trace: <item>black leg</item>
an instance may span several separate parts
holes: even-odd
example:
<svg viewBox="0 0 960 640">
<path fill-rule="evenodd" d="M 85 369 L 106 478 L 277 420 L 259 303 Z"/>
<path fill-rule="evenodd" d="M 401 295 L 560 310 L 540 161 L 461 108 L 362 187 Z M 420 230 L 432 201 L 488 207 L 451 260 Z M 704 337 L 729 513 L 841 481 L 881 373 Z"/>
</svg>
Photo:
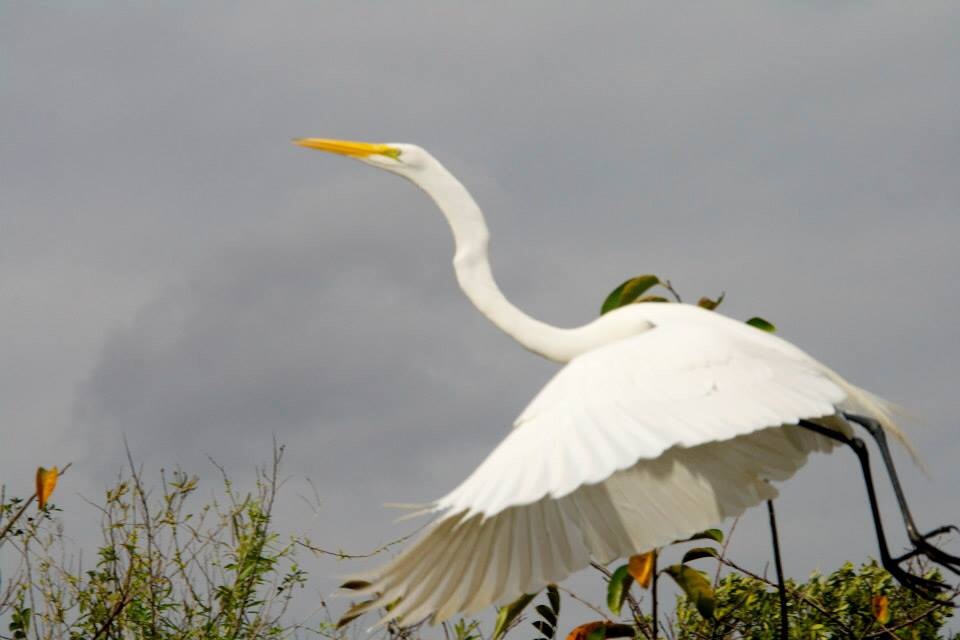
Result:
<svg viewBox="0 0 960 640">
<path fill-rule="evenodd" d="M 787 601 L 785 583 L 780 552 L 776 520 L 774 505 L 772 500 L 768 500 L 767 503 L 772 538 L 776 572 L 777 571 L 780 612 L 780 636 L 781 640 L 788 640 L 789 634 L 789 626 L 787 608 Z"/>
<path fill-rule="evenodd" d="M 909 539 L 914 549 L 895 561 L 899 562 L 918 555 L 923 555 L 957 575 L 960 575 L 960 557 L 951 555 L 932 545 L 929 540 L 939 535 L 950 532 L 960 532 L 955 525 L 941 526 L 925 534 L 920 534 L 911 513 L 896 471 L 885 432 L 879 422 L 871 418 L 850 414 L 843 414 L 846 419 L 863 427 L 873 438 L 877 444 L 888 472 Z"/>
<path fill-rule="evenodd" d="M 900 567 L 899 563 L 906 558 L 894 559 L 890 554 L 883 528 L 866 446 L 863 440 L 855 437 L 851 438 L 841 433 L 807 420 L 799 420 L 799 426 L 849 446 L 857 456 L 863 474 L 875 528 L 882 566 L 888 571 L 904 586 L 925 599 L 952 607 L 951 602 L 939 598 L 938 594 L 948 587 L 944 583 L 911 574 Z"/>
</svg>

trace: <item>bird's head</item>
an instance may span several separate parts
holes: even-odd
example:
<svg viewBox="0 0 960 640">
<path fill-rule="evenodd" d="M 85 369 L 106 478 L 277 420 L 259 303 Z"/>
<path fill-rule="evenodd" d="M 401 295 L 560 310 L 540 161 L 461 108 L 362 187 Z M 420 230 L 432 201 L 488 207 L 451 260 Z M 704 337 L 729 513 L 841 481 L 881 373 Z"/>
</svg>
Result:
<svg viewBox="0 0 960 640">
<path fill-rule="evenodd" d="M 300 146 L 355 158 L 367 164 L 393 172 L 408 178 L 427 168 L 432 157 L 421 148 L 415 145 L 400 143 L 374 143 L 318 138 L 301 138 L 293 141 Z"/>
</svg>

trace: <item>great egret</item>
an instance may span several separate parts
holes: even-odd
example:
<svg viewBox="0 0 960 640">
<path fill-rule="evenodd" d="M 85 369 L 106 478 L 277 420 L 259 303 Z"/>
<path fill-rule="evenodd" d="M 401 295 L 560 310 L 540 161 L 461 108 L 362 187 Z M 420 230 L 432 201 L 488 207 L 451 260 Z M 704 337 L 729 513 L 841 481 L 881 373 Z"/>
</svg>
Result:
<svg viewBox="0 0 960 640">
<path fill-rule="evenodd" d="M 864 424 L 877 439 L 894 480 L 885 433 L 907 444 L 887 402 L 859 388 L 785 340 L 712 311 L 685 304 L 645 304 L 624 306 L 576 329 L 556 328 L 527 316 L 504 297 L 492 277 L 488 257 L 488 232 L 481 210 L 463 185 L 424 149 L 410 144 L 382 144 L 311 138 L 294 141 L 301 146 L 347 156 L 407 178 L 433 198 L 450 225 L 455 241 L 454 269 L 461 288 L 481 313 L 525 348 L 564 366 L 518 417 L 512 431 L 461 485 L 429 506 L 438 516 L 416 543 L 368 577 L 381 605 L 403 598 L 388 614 L 402 624 L 432 616 L 433 623 L 536 591 L 586 566 L 592 558 L 601 563 L 655 548 L 708 527 L 778 494 L 770 482 L 789 479 L 814 451 L 830 451 L 838 441 L 853 446 L 862 464 L 884 563 L 903 583 L 930 596 L 943 585 L 906 573 L 886 548 L 863 442 L 854 437 L 847 417 Z M 916 555 L 920 552 L 954 570 L 960 560 L 926 543 L 927 536 L 917 534 L 896 480 L 895 487 Z"/>
</svg>

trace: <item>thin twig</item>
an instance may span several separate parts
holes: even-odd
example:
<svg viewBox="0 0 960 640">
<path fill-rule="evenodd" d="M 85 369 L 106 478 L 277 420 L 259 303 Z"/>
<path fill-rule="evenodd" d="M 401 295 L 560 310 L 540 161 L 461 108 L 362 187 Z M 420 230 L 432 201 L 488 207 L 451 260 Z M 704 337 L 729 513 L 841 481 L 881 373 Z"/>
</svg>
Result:
<svg viewBox="0 0 960 640">
<path fill-rule="evenodd" d="M 143 527 L 146 535 L 147 550 L 146 561 L 148 576 L 148 585 L 149 601 L 151 614 L 149 623 L 152 637 L 156 637 L 158 612 L 157 593 L 158 577 L 155 572 L 155 555 L 156 541 L 148 499 L 141 478 L 142 467 L 138 472 L 129 444 L 124 436 L 123 441 L 131 475 L 135 496 L 139 499 L 142 510 Z"/>
<path fill-rule="evenodd" d="M 613 622 L 606 614 L 604 611 L 588 601 L 582 598 L 572 591 L 557 584 L 557 589 L 565 593 L 572 598 L 592 610 L 608 622 Z"/>
<path fill-rule="evenodd" d="M 679 294 L 674 288 L 670 280 L 665 280 L 661 282 L 661 285 L 669 291 L 674 297 L 678 303 L 682 303 L 682 300 Z"/>
<path fill-rule="evenodd" d="M 724 538 L 724 539 L 718 559 L 713 585 L 715 590 L 718 586 L 720 574 L 722 566 L 722 559 L 726 557 L 726 553 L 740 519 L 740 515 L 734 518 L 734 519 L 729 530 Z"/>
<path fill-rule="evenodd" d="M 358 559 L 369 558 L 379 554 L 396 545 L 403 543 L 418 533 L 423 527 L 412 532 L 402 537 L 386 543 L 368 553 L 356 554 L 352 554 L 341 551 L 332 551 L 315 546 L 306 541 L 300 540 L 295 540 L 295 544 L 303 547 L 315 553 L 331 556 L 340 559 Z"/>
<path fill-rule="evenodd" d="M 131 600 L 130 586 L 134 570 L 133 568 L 134 562 L 133 552 L 130 550 L 130 565 L 129 565 L 126 578 L 120 592 L 120 598 L 108 617 L 100 628 L 95 633 L 91 640 L 97 640 L 106 633 L 113 622 L 116 619 Z"/>
</svg>

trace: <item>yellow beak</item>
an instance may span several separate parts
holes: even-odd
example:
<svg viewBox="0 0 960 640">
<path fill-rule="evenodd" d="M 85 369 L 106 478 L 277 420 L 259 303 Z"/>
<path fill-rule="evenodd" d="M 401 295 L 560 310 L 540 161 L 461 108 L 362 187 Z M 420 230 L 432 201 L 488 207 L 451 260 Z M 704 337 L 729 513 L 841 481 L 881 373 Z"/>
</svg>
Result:
<svg viewBox="0 0 960 640">
<path fill-rule="evenodd" d="M 384 144 L 329 139 L 310 138 L 302 138 L 293 141 L 296 145 L 351 157 L 364 158 L 373 155 L 381 155 L 397 159 L 400 155 L 400 150 Z"/>
</svg>

